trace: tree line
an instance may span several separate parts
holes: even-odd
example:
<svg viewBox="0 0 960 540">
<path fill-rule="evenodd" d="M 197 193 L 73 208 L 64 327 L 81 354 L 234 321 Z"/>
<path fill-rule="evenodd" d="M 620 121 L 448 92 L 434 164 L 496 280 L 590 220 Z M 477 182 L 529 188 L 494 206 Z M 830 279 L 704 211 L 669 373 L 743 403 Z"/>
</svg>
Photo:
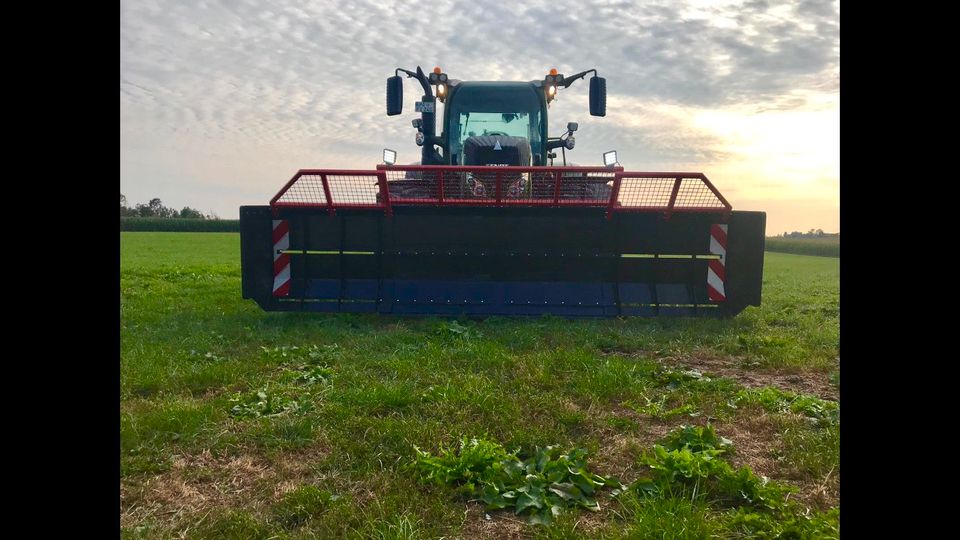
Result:
<svg viewBox="0 0 960 540">
<path fill-rule="evenodd" d="M 149 217 L 172 218 L 205 219 L 220 219 L 216 214 L 204 214 L 199 210 L 186 206 L 179 211 L 174 208 L 170 208 L 163 205 L 161 199 L 157 198 L 153 198 L 147 204 L 139 203 L 132 207 L 129 206 L 126 198 L 121 192 L 120 197 L 120 217 Z"/>
</svg>

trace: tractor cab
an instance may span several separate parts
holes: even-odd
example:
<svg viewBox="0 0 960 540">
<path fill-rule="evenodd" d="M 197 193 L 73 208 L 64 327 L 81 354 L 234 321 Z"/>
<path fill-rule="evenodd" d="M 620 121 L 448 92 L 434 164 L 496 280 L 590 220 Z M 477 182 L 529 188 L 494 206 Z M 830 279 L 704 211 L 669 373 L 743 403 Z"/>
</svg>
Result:
<svg viewBox="0 0 960 540">
<path fill-rule="evenodd" d="M 446 100 L 443 123 L 444 131 L 442 135 L 445 164 L 451 165 L 508 166 L 540 166 L 546 163 L 547 116 L 546 103 L 542 89 L 531 83 L 515 82 L 464 82 L 452 88 Z"/>
<path fill-rule="evenodd" d="M 548 137 L 548 105 L 556 96 L 559 88 L 566 88 L 589 73 L 595 74 L 590 79 L 590 115 L 605 117 L 606 101 L 606 80 L 597 75 L 595 68 L 567 77 L 553 69 L 541 80 L 525 82 L 491 82 L 451 80 L 438 66 L 428 75 L 419 67 L 414 71 L 397 68 L 394 75 L 387 80 L 387 116 L 401 115 L 403 102 L 402 72 L 419 82 L 425 92 L 415 108 L 422 116 L 413 120 L 413 127 L 417 129 L 416 142 L 422 149 L 421 165 L 496 166 L 550 166 L 555 155 L 550 151 L 559 147 L 564 151 L 563 161 L 566 166 L 565 150 L 574 148 L 573 134 L 578 123 L 570 122 L 565 133 L 558 137 Z M 438 100 L 445 104 L 440 135 L 436 134 L 436 104 Z"/>
</svg>

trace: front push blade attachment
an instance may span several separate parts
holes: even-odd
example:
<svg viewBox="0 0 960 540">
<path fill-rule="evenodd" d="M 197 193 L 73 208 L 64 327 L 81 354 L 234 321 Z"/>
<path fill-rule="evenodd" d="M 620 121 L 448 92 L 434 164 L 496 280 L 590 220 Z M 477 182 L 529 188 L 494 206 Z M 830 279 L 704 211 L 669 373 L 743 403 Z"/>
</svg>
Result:
<svg viewBox="0 0 960 540">
<path fill-rule="evenodd" d="M 733 316 L 749 306 L 760 304 L 766 214 L 730 210 L 728 204 L 713 208 L 695 198 L 691 188 L 682 189 L 686 178 L 666 177 L 659 207 L 649 204 L 652 196 L 622 180 L 628 176 L 678 173 L 635 173 L 582 171 L 525 169 L 519 177 L 504 169 L 496 179 L 480 169 L 469 176 L 459 167 L 408 167 L 401 177 L 391 182 L 385 170 L 362 172 L 356 186 L 343 185 L 331 172 L 310 188 L 319 201 L 291 192 L 298 183 L 292 180 L 269 206 L 241 206 L 242 294 L 268 311 L 370 312 L 419 315 L 534 316 L 546 314 L 569 317 L 654 316 Z M 474 191 L 467 181 L 488 182 L 489 205 L 464 195 Z M 512 188 L 518 201 L 509 200 Z M 537 175 L 550 177 L 538 183 Z M 367 199 L 354 197 L 365 191 Z"/>
</svg>

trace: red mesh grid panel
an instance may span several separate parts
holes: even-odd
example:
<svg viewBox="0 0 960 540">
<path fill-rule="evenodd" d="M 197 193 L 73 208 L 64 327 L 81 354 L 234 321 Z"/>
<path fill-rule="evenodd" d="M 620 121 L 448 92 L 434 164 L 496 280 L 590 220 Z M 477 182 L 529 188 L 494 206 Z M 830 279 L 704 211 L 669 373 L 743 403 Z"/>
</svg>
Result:
<svg viewBox="0 0 960 540">
<path fill-rule="evenodd" d="M 625 172 L 620 174 L 621 180 L 616 203 L 610 210 L 633 211 L 641 211 L 646 210 L 672 212 L 720 210 L 729 211 L 731 206 L 702 174 L 696 173 L 631 173 Z"/>
<path fill-rule="evenodd" d="M 626 177 L 622 178 L 617 201 L 622 207 L 664 209 L 668 206 L 675 180 L 674 178 L 659 178 Z"/>
<path fill-rule="evenodd" d="M 507 200 L 515 201 L 523 203 L 537 201 L 553 201 L 555 197 L 557 176 L 556 172 L 550 171 L 536 171 L 525 175 L 522 191 L 516 197 L 512 197 Z"/>
<path fill-rule="evenodd" d="M 601 172 L 563 172 L 561 179 L 559 205 L 579 205 L 602 206 L 607 205 L 612 195 L 612 186 L 614 178 L 614 172 L 605 171 Z"/>
<path fill-rule="evenodd" d="M 443 197 L 444 203 L 469 200 L 472 196 L 472 192 L 469 188 L 467 180 L 467 173 L 463 172 L 445 171 L 443 174 Z"/>
<path fill-rule="evenodd" d="M 439 177 L 441 173 L 436 172 L 387 170 L 386 175 L 389 194 L 392 203 L 403 203 L 408 201 L 414 203 L 437 202 L 439 198 Z"/>
<path fill-rule="evenodd" d="M 511 167 L 415 166 L 379 166 L 377 171 L 331 170 L 300 170 L 271 201 L 271 205 L 327 207 L 332 213 L 336 208 L 384 208 L 389 213 L 394 204 L 481 205 L 605 206 L 610 211 L 662 211 L 667 212 L 731 210 L 731 206 L 701 173 L 624 172 L 620 169 L 597 167 Z M 618 189 L 616 200 L 612 201 L 614 189 Z"/>
<path fill-rule="evenodd" d="M 271 204 L 275 204 L 297 206 L 326 206 L 328 203 L 321 175 L 319 174 L 300 174 L 271 202 Z"/>
<path fill-rule="evenodd" d="M 377 174 L 367 175 L 327 174 L 327 179 L 333 204 L 337 206 L 379 206 L 378 197 L 379 191 Z"/>
<path fill-rule="evenodd" d="M 615 171 L 606 168 L 592 167 L 573 168 L 515 167 L 415 166 L 393 166 L 381 168 L 386 174 L 391 204 L 491 205 L 497 204 L 499 191 L 499 203 L 503 205 L 570 205 L 605 206 L 609 202 Z M 560 181 L 558 190 L 558 173 Z"/>
<path fill-rule="evenodd" d="M 684 178 L 681 182 L 674 205 L 674 210 L 689 208 L 723 208 L 724 204 L 719 199 L 709 188 L 703 181 L 697 178 Z"/>
<path fill-rule="evenodd" d="M 379 182 L 380 173 L 376 171 L 312 170 L 300 170 L 271 201 L 272 206 L 310 206 L 334 208 L 339 207 L 364 207 L 381 208 L 385 206 L 381 200 Z"/>
<path fill-rule="evenodd" d="M 482 203 L 495 203 L 497 194 L 497 172 L 485 170 L 452 173 L 455 177 L 449 183 L 445 183 L 445 203 L 453 203 L 471 204 Z M 448 187 L 450 188 L 451 194 L 446 193 Z"/>
</svg>

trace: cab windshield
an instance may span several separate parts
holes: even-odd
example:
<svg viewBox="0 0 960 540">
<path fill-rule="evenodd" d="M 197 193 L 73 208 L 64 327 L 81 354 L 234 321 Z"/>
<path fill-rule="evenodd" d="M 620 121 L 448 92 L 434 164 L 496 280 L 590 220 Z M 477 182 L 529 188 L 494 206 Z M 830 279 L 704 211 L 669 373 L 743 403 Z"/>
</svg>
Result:
<svg viewBox="0 0 960 540">
<path fill-rule="evenodd" d="M 463 164 L 463 145 L 465 140 L 472 136 L 496 135 L 520 137 L 528 139 L 531 145 L 532 155 L 537 156 L 542 152 L 542 121 L 540 100 L 534 89 L 527 86 L 506 87 L 477 85 L 460 88 L 452 99 L 448 122 L 450 152 L 453 163 Z"/>
</svg>

